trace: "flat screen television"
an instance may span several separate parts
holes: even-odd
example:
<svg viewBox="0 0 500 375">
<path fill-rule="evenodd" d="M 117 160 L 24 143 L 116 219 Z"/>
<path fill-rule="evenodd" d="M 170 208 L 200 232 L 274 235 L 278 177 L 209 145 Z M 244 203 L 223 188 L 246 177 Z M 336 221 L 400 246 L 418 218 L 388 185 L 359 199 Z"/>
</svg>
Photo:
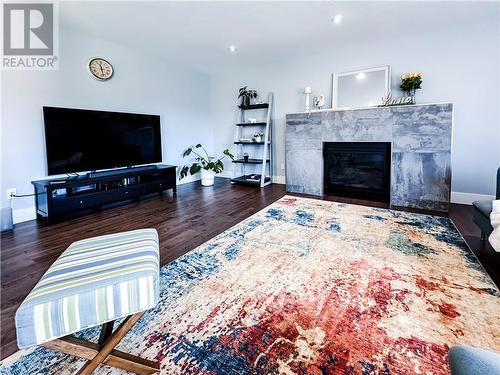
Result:
<svg viewBox="0 0 500 375">
<path fill-rule="evenodd" d="M 45 130 L 48 172 L 49 175 L 106 169 L 162 162 L 160 115 L 151 115 L 50 107 L 43 107 Z"/>
</svg>

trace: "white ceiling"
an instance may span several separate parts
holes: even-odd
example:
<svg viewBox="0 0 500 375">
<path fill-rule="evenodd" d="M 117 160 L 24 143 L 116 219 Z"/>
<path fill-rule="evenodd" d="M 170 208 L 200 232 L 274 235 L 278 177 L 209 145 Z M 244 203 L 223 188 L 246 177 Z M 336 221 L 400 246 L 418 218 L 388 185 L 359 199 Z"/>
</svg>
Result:
<svg viewBox="0 0 500 375">
<path fill-rule="evenodd" d="M 467 23 L 479 23 L 487 17 L 498 17 L 499 2 L 464 1 L 460 2 L 427 2 L 419 1 L 379 2 L 296 1 L 292 2 L 274 1 L 235 1 L 231 2 L 211 1 L 200 2 L 176 1 L 145 2 L 141 1 L 60 2 L 61 26 L 71 28 L 89 35 L 93 35 L 153 53 L 166 59 L 193 66 L 208 71 L 229 64 L 239 64 L 250 61 L 270 62 L 299 56 L 342 43 L 354 43 L 370 39 L 415 32 L 436 32 L 441 28 L 454 28 Z M 333 24 L 329 19 L 340 12 L 345 17 L 340 25 Z M 231 55 L 226 48 L 232 44 L 238 47 L 237 54 Z"/>
</svg>

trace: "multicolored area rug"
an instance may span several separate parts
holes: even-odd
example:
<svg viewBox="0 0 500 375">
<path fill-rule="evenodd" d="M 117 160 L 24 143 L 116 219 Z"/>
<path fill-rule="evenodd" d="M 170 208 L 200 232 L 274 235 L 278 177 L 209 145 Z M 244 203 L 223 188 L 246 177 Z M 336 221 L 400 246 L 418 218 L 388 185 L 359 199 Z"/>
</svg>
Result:
<svg viewBox="0 0 500 375">
<path fill-rule="evenodd" d="M 500 293 L 475 258 L 449 220 L 444 218 L 287 196 L 163 268 L 161 272 L 162 288 L 160 305 L 146 314 L 117 348 L 162 362 L 162 374 L 448 374 L 447 354 L 449 347 L 460 344 L 500 351 Z M 4 374 L 73 374 L 83 362 L 39 347 L 31 351 L 22 351 L 5 363 L 0 372 Z M 119 370 L 102 366 L 96 374 L 120 374 Z M 82 332 L 85 338 L 97 338 L 97 329 Z"/>
</svg>

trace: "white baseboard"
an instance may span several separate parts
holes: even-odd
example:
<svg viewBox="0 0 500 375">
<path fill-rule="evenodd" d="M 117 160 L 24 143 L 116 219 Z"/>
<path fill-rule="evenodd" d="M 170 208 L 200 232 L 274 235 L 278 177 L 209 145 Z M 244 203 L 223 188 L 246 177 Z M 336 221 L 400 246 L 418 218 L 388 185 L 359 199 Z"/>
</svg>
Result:
<svg viewBox="0 0 500 375">
<path fill-rule="evenodd" d="M 452 190 L 451 195 L 451 202 L 454 203 L 471 205 L 473 201 L 478 200 L 491 200 L 495 199 L 495 196 L 491 195 L 477 194 L 469 193 L 457 192 L 453 192 Z"/>
<path fill-rule="evenodd" d="M 228 178 L 232 178 L 233 176 L 232 172 L 227 170 L 223 170 L 221 173 L 216 175 L 218 177 Z"/>
<path fill-rule="evenodd" d="M 273 176 L 272 181 L 274 182 L 272 183 L 281 184 L 285 184 L 285 176 Z"/>
<path fill-rule="evenodd" d="M 194 175 L 188 175 L 184 178 L 181 180 L 178 179 L 178 176 L 177 179 L 176 184 L 178 185 L 182 185 L 188 183 L 200 180 L 201 178 L 201 177 L 200 173 L 198 173 L 193 176 Z"/>
<path fill-rule="evenodd" d="M 36 219 L 36 211 L 35 207 L 27 207 L 29 208 L 17 209 L 13 209 L 13 222 L 14 224 Z"/>
</svg>

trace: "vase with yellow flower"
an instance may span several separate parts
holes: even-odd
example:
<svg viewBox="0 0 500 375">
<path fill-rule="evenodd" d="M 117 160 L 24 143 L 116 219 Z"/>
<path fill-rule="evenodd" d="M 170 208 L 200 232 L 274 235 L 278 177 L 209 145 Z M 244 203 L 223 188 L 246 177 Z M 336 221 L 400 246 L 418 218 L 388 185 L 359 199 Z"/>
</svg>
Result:
<svg viewBox="0 0 500 375">
<path fill-rule="evenodd" d="M 401 83 L 400 87 L 402 91 L 412 98 L 412 103 L 415 104 L 415 98 L 416 90 L 421 89 L 422 79 L 422 73 L 418 72 L 413 72 L 411 73 L 407 73 L 401 76 Z"/>
</svg>

